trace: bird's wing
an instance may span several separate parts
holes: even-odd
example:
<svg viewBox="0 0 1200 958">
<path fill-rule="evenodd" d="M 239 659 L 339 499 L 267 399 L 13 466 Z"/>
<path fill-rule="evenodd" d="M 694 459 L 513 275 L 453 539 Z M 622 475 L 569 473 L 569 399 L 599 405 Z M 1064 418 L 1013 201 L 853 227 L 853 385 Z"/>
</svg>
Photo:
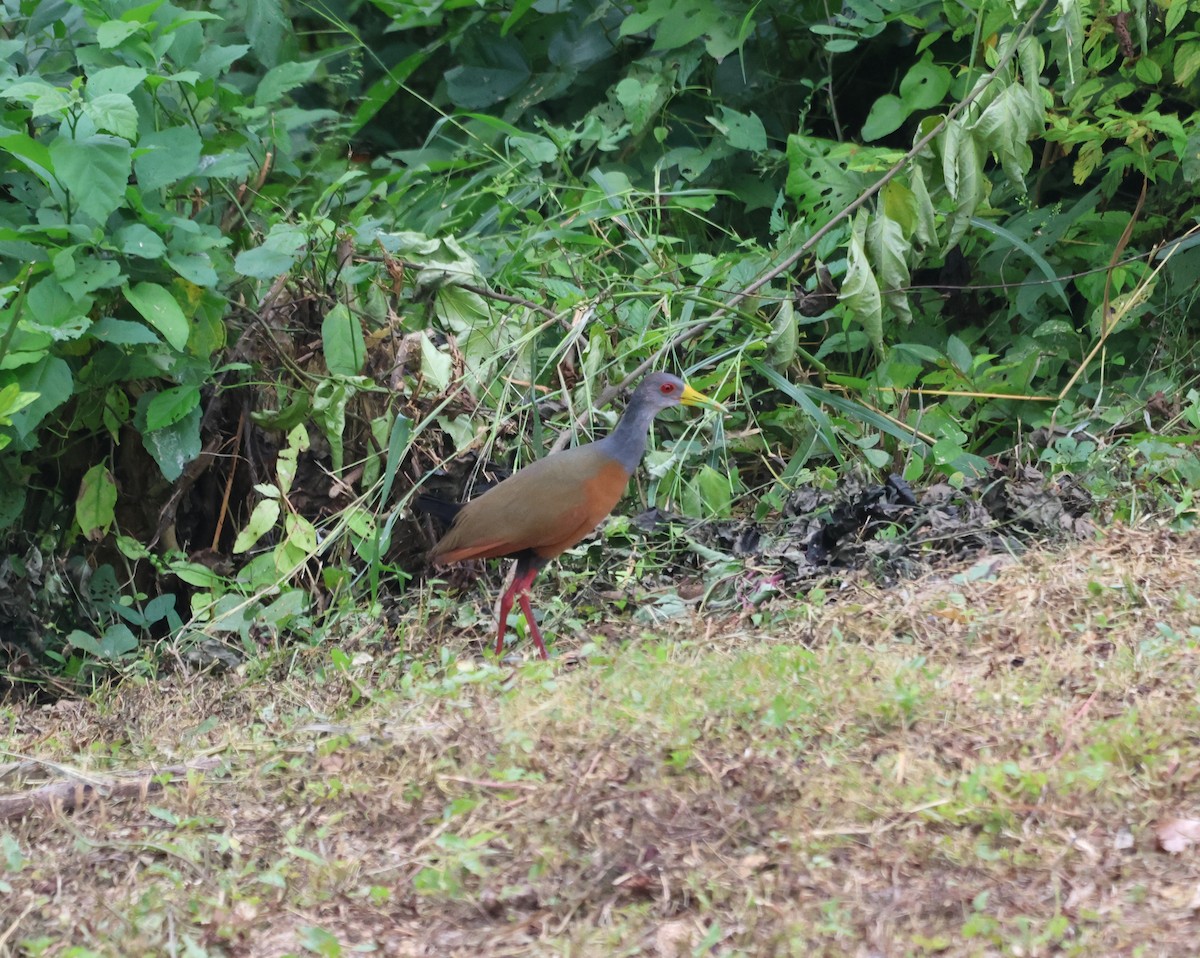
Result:
<svg viewBox="0 0 1200 958">
<path fill-rule="evenodd" d="M 629 475 L 619 464 L 599 451 L 587 446 L 560 452 L 531 464 L 462 507 L 451 529 L 430 553 L 434 562 L 447 563 L 473 558 L 493 558 L 530 550 L 545 558 L 553 557 L 581 540 L 612 510 L 628 482 Z"/>
</svg>

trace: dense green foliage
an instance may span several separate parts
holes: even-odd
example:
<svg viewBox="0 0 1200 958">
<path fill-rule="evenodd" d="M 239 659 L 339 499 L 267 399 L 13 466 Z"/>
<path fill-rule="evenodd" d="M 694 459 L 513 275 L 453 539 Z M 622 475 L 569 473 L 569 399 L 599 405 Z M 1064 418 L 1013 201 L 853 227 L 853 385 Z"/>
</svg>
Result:
<svg viewBox="0 0 1200 958">
<path fill-rule="evenodd" d="M 653 362 L 676 368 L 735 409 L 719 433 L 676 433 L 651 454 L 649 494 L 693 515 L 768 514 L 790 486 L 827 461 L 902 472 L 908 480 L 981 474 L 1034 427 L 1073 433 L 1039 454 L 1049 469 L 1080 470 L 1107 454 L 1092 483 L 1105 496 L 1122 480 L 1187 521 L 1200 468 L 1186 445 L 1200 430 L 1200 397 L 1195 390 L 1196 282 L 1198 4 L 1181 1 L 1116 13 L 1098 4 L 848 3 L 833 17 L 824 3 L 693 0 L 348 3 L 331 8 L 245 0 L 180 5 L 112 0 L 25 0 L 6 28 L 0 72 L 0 293 L 0 525 L 8 543 L 3 605 L 31 647 L 77 673 L 92 657 L 131 660 L 147 638 L 225 634 L 253 649 L 256 628 L 320 628 L 313 595 L 375 596 L 383 579 L 405 579 L 410 557 L 395 541 L 407 494 L 443 457 L 501 454 L 514 433 L 533 437 L 518 460 L 548 448 L 546 416 L 589 429 L 592 404 Z"/>
</svg>

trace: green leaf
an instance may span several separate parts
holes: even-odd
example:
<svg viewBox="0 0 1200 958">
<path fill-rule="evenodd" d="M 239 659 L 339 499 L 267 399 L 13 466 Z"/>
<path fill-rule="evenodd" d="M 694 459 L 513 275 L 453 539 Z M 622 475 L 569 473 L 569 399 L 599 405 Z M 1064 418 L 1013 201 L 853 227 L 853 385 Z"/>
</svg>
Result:
<svg viewBox="0 0 1200 958">
<path fill-rule="evenodd" d="M 931 110 L 941 105 L 952 83 L 952 76 L 949 70 L 945 67 L 934 64 L 931 54 L 927 52 L 920 61 L 909 68 L 900 84 L 900 97 L 908 112 Z"/>
<path fill-rule="evenodd" d="M 200 389 L 194 385 L 185 385 L 166 389 L 160 392 L 151 399 L 146 408 L 146 429 L 152 431 L 167 428 L 182 420 L 198 406 L 200 399 Z"/>
<path fill-rule="evenodd" d="M 277 570 L 284 574 L 290 574 L 301 564 L 307 561 L 318 552 L 318 541 L 316 529 L 310 521 L 296 513 L 288 513 L 284 520 L 284 539 L 275 552 L 275 562 Z"/>
<path fill-rule="evenodd" d="M 882 349 L 882 296 L 866 250 L 865 237 L 870 218 L 865 210 L 860 210 L 855 219 L 849 245 L 847 270 L 839 295 L 839 301 L 847 307 L 852 315 L 865 329 L 873 345 L 878 349 Z"/>
<path fill-rule="evenodd" d="M 484 109 L 509 97 L 529 80 L 530 68 L 520 44 L 509 38 L 492 37 L 487 44 L 477 51 L 478 62 L 461 64 L 447 71 L 444 76 L 446 94 L 457 107 L 468 110 Z"/>
<path fill-rule="evenodd" d="M 344 303 L 338 303 L 326 315 L 322 323 L 322 342 L 327 368 L 332 375 L 355 376 L 362 371 L 365 360 L 365 343 L 361 324 Z"/>
<path fill-rule="evenodd" d="M 307 243 L 307 237 L 303 230 L 291 224 L 281 223 L 273 226 L 263 244 L 258 248 L 241 252 L 235 259 L 234 268 L 242 275 L 262 280 L 272 280 L 290 270 L 303 254 Z"/>
<path fill-rule="evenodd" d="M 886 215 L 880 215 L 873 218 L 868 229 L 867 238 L 876 276 L 881 287 L 882 296 L 897 317 L 907 324 L 912 323 L 912 314 L 907 294 L 910 278 L 907 260 L 910 245 L 905 241 L 901 225 Z M 882 346 L 881 341 L 876 341 L 877 348 Z"/>
<path fill-rule="evenodd" d="M 65 636 L 65 641 L 71 646 L 85 652 L 97 657 L 101 657 L 101 651 L 100 646 L 96 639 L 92 636 L 79 630 L 73 630 Z"/>
<path fill-rule="evenodd" d="M 269 68 L 278 66 L 286 40 L 294 40 L 295 32 L 290 29 L 291 23 L 285 15 L 281 0 L 256 0 L 246 6 L 245 33 L 259 61 Z"/>
<path fill-rule="evenodd" d="M 138 648 L 138 641 L 129 628 L 124 623 L 114 623 L 107 628 L 99 643 L 99 651 L 101 656 L 110 660 L 117 660 Z"/>
<path fill-rule="evenodd" d="M 159 259 L 166 253 L 166 246 L 160 236 L 146 226 L 140 223 L 132 223 L 117 231 L 115 238 L 119 249 L 127 255 L 145 259 Z"/>
<path fill-rule="evenodd" d="M 80 140 L 73 140 L 60 135 L 49 146 L 56 178 L 70 194 L 72 202 L 99 224 L 104 224 L 110 215 L 124 203 L 125 191 L 132 168 L 132 151 L 129 143 L 122 139 L 104 134 L 96 134 Z"/>
<path fill-rule="evenodd" d="M 255 93 L 254 104 L 259 107 L 273 106 L 289 92 L 310 80 L 320 64 L 320 60 L 314 59 L 308 61 L 283 63 L 269 70 L 262 78 Z"/>
<path fill-rule="evenodd" d="M 126 66 L 114 66 L 91 72 L 87 79 L 86 92 L 94 100 L 105 94 L 129 94 L 147 78 L 148 74 L 145 69 Z"/>
<path fill-rule="evenodd" d="M 711 466 L 704 465 L 694 477 L 691 483 L 699 508 L 696 513 L 708 517 L 728 517 L 732 509 L 732 486 L 729 474 L 719 472 Z"/>
<path fill-rule="evenodd" d="M 139 23 L 116 20 L 101 24 L 97 29 L 97 40 L 101 49 L 112 49 L 118 46 L 131 36 L 143 31 L 144 27 Z"/>
<path fill-rule="evenodd" d="M 293 428 L 287 436 L 287 444 L 277 457 L 276 470 L 278 481 L 278 487 L 282 495 L 286 495 L 290 490 L 295 477 L 299 454 L 310 448 L 310 440 L 306 427 L 301 424 Z"/>
<path fill-rule="evenodd" d="M 136 139 L 138 124 L 138 113 L 131 98 L 125 93 L 105 93 L 84 102 L 84 112 L 92 121 L 98 129 L 114 134 L 131 142 Z"/>
<path fill-rule="evenodd" d="M 115 519 L 115 504 L 117 500 L 117 490 L 114 478 L 104 464 L 96 464 L 85 473 L 80 486 L 75 505 L 76 520 L 84 536 L 91 541 L 98 541 L 105 535 Z"/>
<path fill-rule="evenodd" d="M 199 456 L 202 448 L 200 433 L 201 411 L 198 406 L 172 426 L 157 430 L 144 429 L 145 410 L 152 398 L 147 395 L 139 400 L 135 422 L 141 432 L 143 445 L 155 460 L 165 478 L 172 483 L 182 474 L 185 467 Z"/>
<path fill-rule="evenodd" d="M 967 377 L 971 376 L 973 369 L 973 357 L 968 347 L 958 336 L 950 335 L 947 340 L 947 355 L 950 361 L 957 371 Z"/>
<path fill-rule="evenodd" d="M 1048 286 L 1056 292 L 1064 305 L 1070 308 L 1070 303 L 1062 283 L 1053 265 L 1035 249 L 1012 231 L 981 217 L 974 217 L 969 220 L 970 225 L 992 233 L 1026 255 L 1049 281 Z"/>
<path fill-rule="evenodd" d="M 143 282 L 133 287 L 124 287 L 125 298 L 150 325 L 159 331 L 170 345 L 178 351 L 183 351 L 187 344 L 189 333 L 189 324 L 179 304 L 168 289 L 155 283 Z"/>
<path fill-rule="evenodd" d="M 1200 42 L 1190 40 L 1179 44 L 1176 50 L 1173 64 L 1174 82 L 1177 87 L 1185 87 L 1189 86 L 1200 70 Z"/>
<path fill-rule="evenodd" d="M 874 101 L 861 129 L 862 139 L 866 142 L 872 142 L 891 134 L 903 124 L 910 114 L 908 107 L 896 96 L 889 93 L 881 96 Z"/>
<path fill-rule="evenodd" d="M 421 374 L 440 392 L 444 391 L 450 386 L 453 365 L 452 358 L 447 354 L 439 351 L 426 334 L 421 333 L 421 340 L 422 355 L 421 360 Z"/>
<path fill-rule="evenodd" d="M 133 161 L 133 167 L 137 177 L 138 185 L 142 190 L 156 190 L 180 181 L 196 172 L 200 160 L 202 146 L 199 134 L 192 127 L 182 126 L 162 129 L 147 134 L 138 141 L 138 155 Z"/>
<path fill-rule="evenodd" d="M 233 554 L 243 554 L 256 544 L 260 538 L 275 527 L 280 514 L 280 504 L 278 500 L 269 498 L 258 501 L 246 526 L 237 536 L 233 548 Z"/>
<path fill-rule="evenodd" d="M 763 122 L 755 113 L 743 114 L 722 105 L 718 107 L 718 116 L 707 116 L 709 123 L 725 136 L 730 146 L 736 149 L 754 152 L 761 152 L 767 150 L 767 137 Z"/>
<path fill-rule="evenodd" d="M 53 162 L 49 149 L 41 143 L 24 134 L 16 134 L 0 137 L 0 149 L 10 154 L 21 162 L 45 184 L 53 182 Z"/>
<path fill-rule="evenodd" d="M 36 393 L 38 398 L 12 416 L 12 427 L 18 436 L 24 439 L 36 428 L 49 413 L 70 398 L 74 391 L 74 379 L 69 365 L 61 357 L 47 356 L 37 362 L 21 367 L 15 374 L 15 381 L 23 392 Z M 12 374 L 7 374 L 0 382 L 10 382 Z"/>
<path fill-rule="evenodd" d="M 124 345 L 144 345 L 157 344 L 163 342 L 156 333 L 141 323 L 105 316 L 96 321 L 88 330 L 88 336 L 96 341 Z"/>
</svg>

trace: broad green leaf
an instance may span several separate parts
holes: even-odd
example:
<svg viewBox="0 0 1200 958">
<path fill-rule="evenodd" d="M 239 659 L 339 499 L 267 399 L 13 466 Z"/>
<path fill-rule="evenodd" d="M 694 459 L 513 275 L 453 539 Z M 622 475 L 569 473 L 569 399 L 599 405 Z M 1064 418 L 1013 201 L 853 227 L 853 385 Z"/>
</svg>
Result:
<svg viewBox="0 0 1200 958">
<path fill-rule="evenodd" d="M 219 589 L 223 583 L 223 577 L 212 569 L 200 563 L 184 561 L 172 563 L 169 567 L 171 573 L 187 584 L 204 589 Z"/>
<path fill-rule="evenodd" d="M 906 324 L 912 323 L 912 313 L 907 294 L 910 278 L 907 261 L 909 245 L 904 238 L 901 225 L 886 215 L 878 215 L 872 219 L 867 232 L 867 239 L 876 277 L 883 297 L 896 316 Z M 882 347 L 881 340 L 877 341 L 872 337 L 878 349 Z"/>
<path fill-rule="evenodd" d="M 96 134 L 80 140 L 73 140 L 61 135 L 51 143 L 50 150 L 55 174 L 59 182 L 70 194 L 71 203 L 88 214 L 99 224 L 104 224 L 110 215 L 124 203 L 125 191 L 132 168 L 132 151 L 129 143 L 122 139 L 104 134 Z"/>
<path fill-rule="evenodd" d="M 303 230 L 291 224 L 280 223 L 273 226 L 262 245 L 257 248 L 240 252 L 235 260 L 234 267 L 241 275 L 262 280 L 272 280 L 290 270 L 305 252 L 307 237 Z"/>
<path fill-rule="evenodd" d="M 334 475 L 341 475 L 344 462 L 344 437 L 347 406 L 359 387 L 369 386 L 368 380 L 355 377 L 349 379 L 323 380 L 312 393 L 312 417 L 329 443 L 331 466 Z"/>
<path fill-rule="evenodd" d="M 281 0 L 256 0 L 246 6 L 245 32 L 258 60 L 268 68 L 279 66 L 285 42 L 294 47 L 296 32 L 290 29 L 291 23 L 284 13 Z"/>
<path fill-rule="evenodd" d="M 140 23 L 118 20 L 102 23 L 97 29 L 97 40 L 101 49 L 112 49 L 118 46 L 130 37 L 142 31 L 144 27 Z"/>
<path fill-rule="evenodd" d="M 89 74 L 86 87 L 87 93 L 93 100 L 105 94 L 129 94 L 134 90 L 149 76 L 145 69 L 126 66 L 115 66 L 98 70 Z"/>
<path fill-rule="evenodd" d="M 757 152 L 765 151 L 767 147 L 767 138 L 763 121 L 754 113 L 741 113 L 722 105 L 718 107 L 718 115 L 707 117 L 709 123 L 725 136 L 730 146 L 736 149 Z"/>
<path fill-rule="evenodd" d="M 94 637 L 86 633 L 79 630 L 73 630 L 65 636 L 65 641 L 73 647 L 97 657 L 101 656 L 100 645 Z"/>
<path fill-rule="evenodd" d="M 422 349 L 421 364 L 421 375 L 432 384 L 439 392 L 443 392 L 450 386 L 453 364 L 451 357 L 437 349 L 427 335 L 421 333 L 421 345 Z"/>
<path fill-rule="evenodd" d="M 877 98 L 873 103 L 861 129 L 862 139 L 866 142 L 876 141 L 894 132 L 903 124 L 910 114 L 910 109 L 895 95 L 888 93 Z"/>
<path fill-rule="evenodd" d="M 931 54 L 926 53 L 921 60 L 909 68 L 900 84 L 899 94 L 908 112 L 930 110 L 941 105 L 952 83 L 952 75 L 946 67 L 934 64 Z"/>
<path fill-rule="evenodd" d="M 22 392 L 35 393 L 38 398 L 12 416 L 12 427 L 19 438 L 26 439 L 50 412 L 69 399 L 74 391 L 75 382 L 70 366 L 61 358 L 54 356 L 44 356 L 41 360 L 4 375 L 0 381 L 6 383 L 15 381 Z"/>
<path fill-rule="evenodd" d="M 1189 40 L 1178 44 L 1173 62 L 1174 82 L 1177 87 L 1188 87 L 1200 70 L 1200 43 L 1195 40 Z"/>
<path fill-rule="evenodd" d="M 162 341 L 154 331 L 141 323 L 105 316 L 96 321 L 88 330 L 88 336 L 98 341 L 122 345 L 147 345 L 159 343 Z"/>
<path fill-rule="evenodd" d="M 91 324 L 89 313 L 93 302 L 88 296 L 78 301 L 67 294 L 55 276 L 48 276 L 35 284 L 28 294 L 27 307 L 21 321 L 21 330 L 48 334 L 55 342 L 64 342 L 76 339 L 85 333 Z"/>
<path fill-rule="evenodd" d="M 296 62 L 286 62 L 272 68 L 264 75 L 257 88 L 254 100 L 256 106 L 260 107 L 273 106 L 289 92 L 310 80 L 321 63 L 318 59 Z"/>
<path fill-rule="evenodd" d="M 149 401 L 146 410 L 146 429 L 151 431 L 163 429 L 173 425 L 183 419 L 198 406 L 200 399 L 200 389 L 192 384 L 168 388 L 160 392 Z"/>
<path fill-rule="evenodd" d="M 917 227 L 918 221 L 917 199 L 914 193 L 898 179 L 894 179 L 883 187 L 880 193 L 883 215 L 899 224 L 905 238 L 911 237 Z"/>
<path fill-rule="evenodd" d="M 323 349 L 328 370 L 332 375 L 355 376 L 362 371 L 365 360 L 365 342 L 361 325 L 358 319 L 344 303 L 338 303 L 326 315 L 322 323 L 322 333 Z"/>
<path fill-rule="evenodd" d="M 704 465 L 690 481 L 698 508 L 695 513 L 707 517 L 727 517 L 732 511 L 732 490 L 730 476 L 720 472 L 708 465 Z"/>
<path fill-rule="evenodd" d="M 310 449 L 310 439 L 306 428 L 303 424 L 299 424 L 290 431 L 287 438 L 287 445 L 282 449 L 277 457 L 276 470 L 278 480 L 278 487 L 282 495 L 287 495 L 290 490 L 295 477 L 299 453 Z"/>
<path fill-rule="evenodd" d="M 246 526 L 238 535 L 233 546 L 233 554 L 243 554 L 254 546 L 260 538 L 275 527 L 280 514 L 280 504 L 278 500 L 269 498 L 258 501 Z"/>
<path fill-rule="evenodd" d="M 196 130 L 189 126 L 177 126 L 154 131 L 143 136 L 138 143 L 138 154 L 133 161 L 133 167 L 137 177 L 139 187 L 143 190 L 156 190 L 180 181 L 196 172 L 200 161 L 202 145 L 200 137 Z"/>
<path fill-rule="evenodd" d="M 882 298 L 878 282 L 871 267 L 865 240 L 869 217 L 865 210 L 860 210 L 855 219 L 849 245 L 847 270 L 839 295 L 839 301 L 849 309 L 851 316 L 863 326 L 876 349 L 882 349 Z"/>
<path fill-rule="evenodd" d="M 53 162 L 49 149 L 40 142 L 24 134 L 0 136 L 0 148 L 20 161 L 44 183 L 50 183 L 52 179 Z"/>
<path fill-rule="evenodd" d="M 446 94 L 455 105 L 465 110 L 480 110 L 506 99 L 518 90 L 530 79 L 530 68 L 521 45 L 510 38 L 502 39 L 495 36 L 487 45 L 475 51 L 477 62 L 467 62 L 447 70 L 444 76 Z"/>
<path fill-rule="evenodd" d="M 189 333 L 189 324 L 179 304 L 168 289 L 155 283 L 143 282 L 133 287 L 124 287 L 125 298 L 149 324 L 160 332 L 169 344 L 178 351 L 184 350 L 187 344 Z"/>
<path fill-rule="evenodd" d="M 11 418 L 14 414 L 27 407 L 38 398 L 37 394 L 22 392 L 17 383 L 9 383 L 0 389 L 0 425 L 11 425 Z"/>
<path fill-rule="evenodd" d="M 34 118 L 63 112 L 77 102 L 77 95 L 71 91 L 54 86 L 41 80 L 24 80 L 9 85 L 2 90 L 3 98 L 17 100 L 27 103 Z"/>
<path fill-rule="evenodd" d="M 284 538 L 274 553 L 276 570 L 284 574 L 289 574 L 316 554 L 318 550 L 318 543 L 316 529 L 309 520 L 295 513 L 288 513 L 284 519 Z"/>
<path fill-rule="evenodd" d="M 111 133 L 131 142 L 136 139 L 138 124 L 138 113 L 131 98 L 125 93 L 105 93 L 84 102 L 84 112 L 92 121 L 98 129 Z"/>
<path fill-rule="evenodd" d="M 772 323 L 772 332 L 767 341 L 768 346 L 767 359 L 770 364 L 778 368 L 787 366 L 795 357 L 799 342 L 798 322 L 792 300 L 788 298 L 782 301 Z"/>
<path fill-rule="evenodd" d="M 166 246 L 160 236 L 142 223 L 132 223 L 118 230 L 115 238 L 118 246 L 123 253 L 127 255 L 145 259 L 161 259 L 166 250 Z"/>
<path fill-rule="evenodd" d="M 117 660 L 138 648 L 138 642 L 129 627 L 122 623 L 112 623 L 105 631 L 99 642 L 99 647 L 101 656 L 110 660 Z"/>
<path fill-rule="evenodd" d="M 117 490 L 114 478 L 105 465 L 101 463 L 90 468 L 82 479 L 75 505 L 76 520 L 84 536 L 91 541 L 98 541 L 107 533 L 115 518 L 114 510 L 117 499 Z"/>
<path fill-rule="evenodd" d="M 199 456 L 202 449 L 200 433 L 201 411 L 197 405 L 182 419 L 171 426 L 162 429 L 142 431 L 142 443 L 157 463 L 164 477 L 170 482 L 174 482 L 182 473 L 185 467 Z M 138 410 L 144 417 L 144 408 L 149 405 L 148 399 L 144 404 L 139 400 Z"/>
<path fill-rule="evenodd" d="M 970 350 L 958 336 L 950 335 L 947 340 L 947 356 L 952 364 L 963 376 L 970 377 L 973 371 L 974 362 Z"/>
</svg>

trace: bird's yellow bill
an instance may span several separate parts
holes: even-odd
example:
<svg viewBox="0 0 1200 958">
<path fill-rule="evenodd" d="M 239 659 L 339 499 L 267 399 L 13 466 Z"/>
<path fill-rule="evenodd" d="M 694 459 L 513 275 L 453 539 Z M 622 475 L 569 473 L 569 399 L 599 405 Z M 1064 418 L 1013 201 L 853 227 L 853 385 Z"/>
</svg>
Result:
<svg viewBox="0 0 1200 958">
<path fill-rule="evenodd" d="M 681 404 L 691 406 L 700 405 L 709 407 L 721 412 L 726 412 L 725 408 L 719 403 L 685 383 L 680 400 Z"/>
</svg>

